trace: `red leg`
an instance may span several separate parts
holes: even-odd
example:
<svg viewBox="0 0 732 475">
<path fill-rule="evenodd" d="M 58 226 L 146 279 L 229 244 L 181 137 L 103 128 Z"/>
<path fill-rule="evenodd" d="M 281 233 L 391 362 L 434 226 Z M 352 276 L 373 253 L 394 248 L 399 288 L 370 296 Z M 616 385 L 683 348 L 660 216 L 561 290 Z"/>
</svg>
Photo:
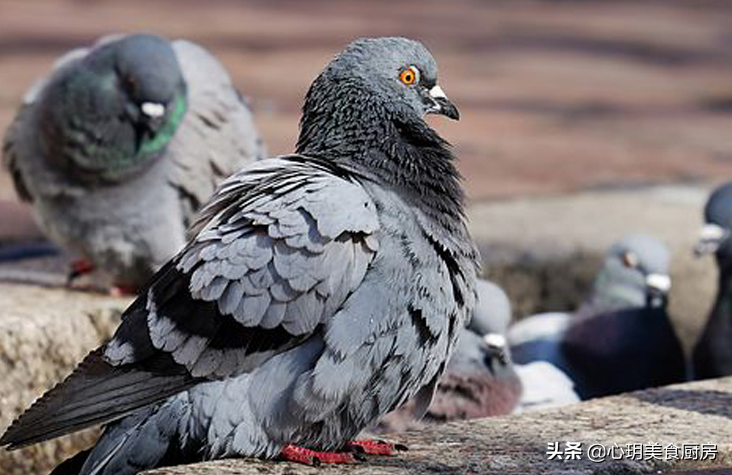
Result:
<svg viewBox="0 0 732 475">
<path fill-rule="evenodd" d="M 393 455 L 399 451 L 405 451 L 409 449 L 401 444 L 393 444 L 378 440 L 371 440 L 367 439 L 365 440 L 355 440 L 348 443 L 348 447 L 355 450 L 355 451 L 370 455 Z"/>
<path fill-rule="evenodd" d="M 90 261 L 82 258 L 71 262 L 70 269 L 68 277 L 68 281 L 70 282 L 79 277 L 86 274 L 93 272 L 95 268 L 94 264 Z"/>
<path fill-rule="evenodd" d="M 356 458 L 353 453 L 343 452 L 322 452 L 310 450 L 293 445 L 287 445 L 282 449 L 281 458 L 287 461 L 300 463 L 308 465 L 318 466 L 322 463 L 327 464 L 347 464 L 356 463 Z"/>
</svg>

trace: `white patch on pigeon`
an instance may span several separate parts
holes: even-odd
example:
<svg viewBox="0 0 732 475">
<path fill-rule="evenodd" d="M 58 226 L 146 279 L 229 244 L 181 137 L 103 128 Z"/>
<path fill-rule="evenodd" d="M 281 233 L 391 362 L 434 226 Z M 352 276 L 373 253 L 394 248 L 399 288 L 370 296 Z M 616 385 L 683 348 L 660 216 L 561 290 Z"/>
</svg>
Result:
<svg viewBox="0 0 732 475">
<path fill-rule="evenodd" d="M 724 238 L 727 232 L 724 228 L 716 224 L 708 223 L 701 228 L 700 235 L 700 239 L 705 240 L 718 240 Z"/>
<path fill-rule="evenodd" d="M 670 276 L 663 274 L 657 274 L 649 274 L 646 278 L 646 284 L 650 287 L 658 290 L 666 294 L 670 289 L 672 284 Z"/>
<path fill-rule="evenodd" d="M 507 342 L 505 336 L 497 333 L 489 333 L 483 336 L 485 343 L 491 347 L 500 348 L 506 348 Z"/>
<path fill-rule="evenodd" d="M 162 117 L 165 113 L 165 106 L 161 104 L 152 102 L 144 102 L 140 108 L 143 113 L 148 116 L 154 118 Z"/>
</svg>

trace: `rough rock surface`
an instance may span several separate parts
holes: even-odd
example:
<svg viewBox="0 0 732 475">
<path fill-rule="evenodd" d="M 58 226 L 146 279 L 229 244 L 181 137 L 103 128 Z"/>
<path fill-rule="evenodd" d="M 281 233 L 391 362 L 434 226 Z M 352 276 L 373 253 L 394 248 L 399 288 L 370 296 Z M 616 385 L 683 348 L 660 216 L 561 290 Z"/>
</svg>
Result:
<svg viewBox="0 0 732 475">
<path fill-rule="evenodd" d="M 80 292 L 72 292 L 27 286 L 0 284 L 0 384 L 0 431 L 4 431 L 14 418 L 46 390 L 65 377 L 84 356 L 104 339 L 109 337 L 118 324 L 120 312 L 128 304 L 128 299 L 120 299 Z M 95 439 L 95 431 L 88 431 L 11 452 L 0 448 L 0 475 L 23 475 L 47 473 L 56 462 L 74 453 Z"/>
<path fill-rule="evenodd" d="M 732 377 L 655 389 L 595 400 L 560 409 L 456 423 L 399 436 L 398 442 L 408 444 L 410 451 L 394 457 L 376 457 L 358 465 L 314 468 L 279 462 L 265 462 L 254 460 L 228 460 L 148 471 L 148 475 L 197 475 L 330 474 L 334 473 L 369 475 L 406 474 L 559 475 L 605 475 L 670 474 L 680 470 L 728 467 L 726 474 L 732 473 Z M 637 460 L 627 458 L 596 463 L 587 458 L 587 449 L 591 444 L 625 447 L 629 444 L 659 444 L 664 447 L 673 444 L 680 447 L 684 444 L 718 444 L 715 460 Z M 562 451 L 566 442 L 583 442 L 580 460 L 548 460 L 548 443 L 558 442 Z"/>
</svg>

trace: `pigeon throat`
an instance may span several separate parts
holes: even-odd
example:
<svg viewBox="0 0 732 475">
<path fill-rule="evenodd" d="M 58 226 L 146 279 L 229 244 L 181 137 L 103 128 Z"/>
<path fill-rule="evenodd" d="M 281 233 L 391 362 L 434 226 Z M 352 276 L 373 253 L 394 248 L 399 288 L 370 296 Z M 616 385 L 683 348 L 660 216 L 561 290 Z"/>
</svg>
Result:
<svg viewBox="0 0 732 475">
<path fill-rule="evenodd" d="M 162 127 L 158 133 L 141 142 L 138 155 L 155 154 L 165 147 L 171 140 L 184 117 L 187 109 L 187 102 L 185 93 L 181 92 L 176 95 L 173 104 L 173 109 L 170 118 Z"/>
<path fill-rule="evenodd" d="M 461 178 L 454 164 L 455 159 L 449 143 L 440 137 L 423 119 L 407 108 L 392 103 L 386 106 L 378 101 L 370 101 L 367 105 L 355 98 L 347 98 L 340 101 L 322 101 L 315 103 L 312 90 L 306 100 L 297 147 L 298 154 L 326 159 L 394 188 L 423 210 L 427 214 L 435 217 L 461 219 L 464 215 L 464 194 L 460 184 Z"/>
<path fill-rule="evenodd" d="M 187 107 L 186 94 L 178 94 L 172 103 L 170 115 L 154 135 L 143 127 L 131 127 L 128 122 L 125 126 L 127 132 L 123 133 L 119 123 L 114 122 L 106 129 L 81 126 L 79 121 L 72 122 L 71 126 L 61 127 L 49 127 L 50 132 L 41 137 L 48 156 L 54 157 L 55 165 L 68 174 L 74 175 L 75 179 L 91 185 L 100 186 L 117 183 L 131 178 L 143 172 L 162 155 L 184 117 Z M 94 130 L 108 130 L 100 135 Z"/>
</svg>

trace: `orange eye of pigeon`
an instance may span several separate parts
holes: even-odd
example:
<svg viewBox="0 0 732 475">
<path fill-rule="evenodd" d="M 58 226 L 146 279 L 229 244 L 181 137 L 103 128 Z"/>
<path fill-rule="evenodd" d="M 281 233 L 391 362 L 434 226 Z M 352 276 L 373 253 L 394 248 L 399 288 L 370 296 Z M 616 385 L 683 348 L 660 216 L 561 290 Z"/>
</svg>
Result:
<svg viewBox="0 0 732 475">
<path fill-rule="evenodd" d="M 414 66 L 410 66 L 410 67 L 404 70 L 400 74 L 400 79 L 403 84 L 407 85 L 411 85 L 415 83 L 419 80 L 419 71 Z"/>
<path fill-rule="evenodd" d="M 631 268 L 635 268 L 637 267 L 639 263 L 638 258 L 634 253 L 630 252 L 626 252 L 623 256 L 623 262 L 625 266 Z"/>
</svg>

